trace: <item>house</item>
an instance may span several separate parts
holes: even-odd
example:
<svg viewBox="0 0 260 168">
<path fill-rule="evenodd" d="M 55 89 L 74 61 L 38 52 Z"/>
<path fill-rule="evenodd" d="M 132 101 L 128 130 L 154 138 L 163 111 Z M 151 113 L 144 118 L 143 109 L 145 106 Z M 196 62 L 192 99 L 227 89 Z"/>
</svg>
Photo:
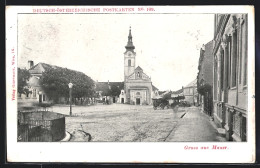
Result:
<svg viewBox="0 0 260 168">
<path fill-rule="evenodd" d="M 213 53 L 214 57 L 213 72 L 213 90 L 214 120 L 218 126 L 225 129 L 226 139 L 230 141 L 247 141 L 247 121 L 248 111 L 247 107 L 248 103 L 247 99 L 248 97 L 248 78 L 247 74 L 248 44 L 247 34 L 248 25 L 247 14 L 215 14 L 215 24 Z"/>
<path fill-rule="evenodd" d="M 184 101 L 186 101 L 190 103 L 192 105 L 197 105 L 198 94 L 197 91 L 197 79 L 194 80 L 184 87 L 183 88 L 183 96 L 185 97 Z"/>
<path fill-rule="evenodd" d="M 39 63 L 35 65 L 34 65 L 33 61 L 28 61 L 28 70 L 31 76 L 28 81 L 27 83 L 27 87 L 30 93 L 26 94 L 18 94 L 18 103 L 19 105 L 32 106 L 33 104 L 46 103 L 52 103 L 54 100 L 47 96 L 47 95 L 44 90 L 40 81 L 44 72 L 51 69 L 57 69 L 61 70 L 66 69 L 67 72 L 72 72 L 75 74 L 85 75 L 84 73 L 64 68 L 44 63 Z M 90 99 L 93 100 L 92 98 L 75 98 L 74 97 L 73 102 L 77 104 L 79 103 L 82 104 L 86 104 Z M 57 101 L 59 103 L 66 103 L 70 102 L 68 97 L 60 96 Z"/>
<path fill-rule="evenodd" d="M 213 84 L 213 53 L 212 55 L 213 49 L 213 40 L 204 45 L 203 45 L 200 51 L 200 55 L 198 67 L 199 72 L 198 73 L 197 79 L 198 83 L 197 82 L 198 98 L 198 103 L 201 107 L 201 110 L 205 113 L 212 117 L 213 117 L 213 96 L 212 92 Z"/>
<path fill-rule="evenodd" d="M 29 59 L 27 69 L 28 69 L 31 76 L 29 79 L 29 81 L 27 83 L 27 89 L 30 91 L 26 94 L 19 94 L 18 92 L 18 103 L 19 107 L 22 106 L 32 106 L 36 104 L 41 103 L 48 102 L 49 99 L 43 90 L 40 83 L 40 79 L 44 71 L 49 68 L 57 68 L 56 66 L 52 66 L 44 63 L 39 63 L 36 65 L 34 65 L 34 62 L 30 60 Z"/>
<path fill-rule="evenodd" d="M 174 102 L 174 101 L 177 102 L 178 102 L 184 98 L 184 95 L 183 88 L 180 89 L 176 91 L 172 91 L 171 94 L 172 102 L 170 102 L 170 104 Z"/>
<path fill-rule="evenodd" d="M 97 99 L 102 102 L 107 102 L 107 100 L 109 104 L 112 103 L 119 103 L 120 101 L 119 94 L 120 96 L 121 92 L 124 88 L 124 82 L 111 82 L 107 81 L 109 82 L 96 82 L 96 92 L 99 95 Z"/>
</svg>

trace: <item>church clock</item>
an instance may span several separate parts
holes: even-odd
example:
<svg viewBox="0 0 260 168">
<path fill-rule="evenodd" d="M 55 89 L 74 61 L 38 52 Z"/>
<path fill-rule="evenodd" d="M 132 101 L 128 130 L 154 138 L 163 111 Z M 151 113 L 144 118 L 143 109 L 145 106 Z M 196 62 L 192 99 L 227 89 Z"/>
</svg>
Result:
<svg viewBox="0 0 260 168">
<path fill-rule="evenodd" d="M 130 58 L 132 55 L 132 54 L 129 50 L 127 54 Z"/>
</svg>

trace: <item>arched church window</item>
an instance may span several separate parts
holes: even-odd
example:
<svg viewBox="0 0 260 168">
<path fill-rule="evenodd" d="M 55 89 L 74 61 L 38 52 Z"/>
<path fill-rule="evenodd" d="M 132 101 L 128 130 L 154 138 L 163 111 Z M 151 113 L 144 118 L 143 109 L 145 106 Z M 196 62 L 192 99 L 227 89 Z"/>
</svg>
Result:
<svg viewBox="0 0 260 168">
<path fill-rule="evenodd" d="M 128 62 L 128 66 L 131 66 L 131 60 L 129 58 Z"/>
<path fill-rule="evenodd" d="M 138 71 L 137 76 L 138 77 L 140 77 L 140 73 Z"/>
</svg>

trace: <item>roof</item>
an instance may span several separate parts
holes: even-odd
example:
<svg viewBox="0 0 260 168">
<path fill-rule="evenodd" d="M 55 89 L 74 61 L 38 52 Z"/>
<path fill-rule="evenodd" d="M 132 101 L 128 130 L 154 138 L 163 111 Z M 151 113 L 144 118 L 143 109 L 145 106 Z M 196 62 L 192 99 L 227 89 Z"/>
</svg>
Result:
<svg viewBox="0 0 260 168">
<path fill-rule="evenodd" d="M 165 93 L 167 91 L 160 91 L 158 92 L 160 96 L 161 95 Z"/>
<path fill-rule="evenodd" d="M 183 91 L 183 89 L 180 89 L 176 91 L 172 91 L 172 94 L 181 94 Z"/>
<path fill-rule="evenodd" d="M 131 27 L 130 26 L 129 32 L 127 45 L 124 47 L 128 50 L 134 50 L 135 48 L 135 46 L 133 44 L 131 31 Z"/>
<path fill-rule="evenodd" d="M 158 88 L 153 85 L 152 84 L 152 89 L 153 91 L 158 90 L 160 90 Z"/>
<path fill-rule="evenodd" d="M 188 87 L 192 87 L 197 85 L 197 79 L 194 80 L 187 85 L 186 84 L 185 88 Z"/>
<path fill-rule="evenodd" d="M 107 90 L 108 88 L 109 90 L 109 86 L 112 87 L 110 86 L 115 86 L 119 88 L 120 90 L 124 89 L 124 82 L 96 82 L 96 91 L 101 91 L 103 92 Z"/>
<path fill-rule="evenodd" d="M 142 71 L 143 69 L 139 66 L 134 70 Z"/>
<path fill-rule="evenodd" d="M 65 68 L 57 66 L 44 63 L 41 63 L 41 62 L 37 64 L 30 68 L 29 71 L 31 74 L 41 74 L 45 71 L 51 69 L 68 69 L 66 68 Z M 73 71 L 79 73 L 84 73 L 79 71 L 69 69 L 67 70 Z"/>
<path fill-rule="evenodd" d="M 171 92 L 172 91 L 169 90 L 165 91 L 161 94 L 160 95 L 172 94 L 171 93 Z"/>
</svg>

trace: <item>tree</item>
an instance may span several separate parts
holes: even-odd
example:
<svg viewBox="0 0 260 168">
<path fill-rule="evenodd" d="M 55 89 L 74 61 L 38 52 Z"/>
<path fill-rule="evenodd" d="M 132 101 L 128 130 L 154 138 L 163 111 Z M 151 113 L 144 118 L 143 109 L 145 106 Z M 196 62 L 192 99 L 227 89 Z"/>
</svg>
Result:
<svg viewBox="0 0 260 168">
<path fill-rule="evenodd" d="M 119 96 L 121 92 L 121 90 L 119 89 L 120 88 L 115 85 L 112 85 L 111 88 L 111 96 Z"/>
<path fill-rule="evenodd" d="M 208 92 L 212 91 L 211 90 L 211 85 L 207 84 L 203 84 L 205 85 L 200 85 L 197 90 L 199 94 L 204 95 Z"/>
<path fill-rule="evenodd" d="M 111 89 L 108 85 L 105 85 L 103 89 L 102 94 L 104 96 L 111 96 L 111 92 L 112 94 Z"/>
<path fill-rule="evenodd" d="M 73 83 L 73 87 L 72 96 L 76 98 L 91 97 L 94 95 L 94 81 L 89 77 L 83 73 L 81 72 L 70 70 L 66 68 L 59 68 L 53 69 L 55 68 L 51 68 L 42 73 L 41 84 L 44 91 L 49 98 L 52 99 L 57 102 L 59 97 L 69 97 L 69 90 L 68 83 Z"/>
<path fill-rule="evenodd" d="M 171 92 L 168 92 L 170 93 L 165 93 L 167 94 L 163 95 L 163 99 L 167 99 L 165 100 L 171 99 Z"/>
<path fill-rule="evenodd" d="M 18 93 L 21 94 L 28 94 L 29 92 L 28 88 L 27 87 L 27 83 L 30 77 L 30 74 L 28 70 L 24 69 L 22 69 L 18 68 Z"/>
</svg>

